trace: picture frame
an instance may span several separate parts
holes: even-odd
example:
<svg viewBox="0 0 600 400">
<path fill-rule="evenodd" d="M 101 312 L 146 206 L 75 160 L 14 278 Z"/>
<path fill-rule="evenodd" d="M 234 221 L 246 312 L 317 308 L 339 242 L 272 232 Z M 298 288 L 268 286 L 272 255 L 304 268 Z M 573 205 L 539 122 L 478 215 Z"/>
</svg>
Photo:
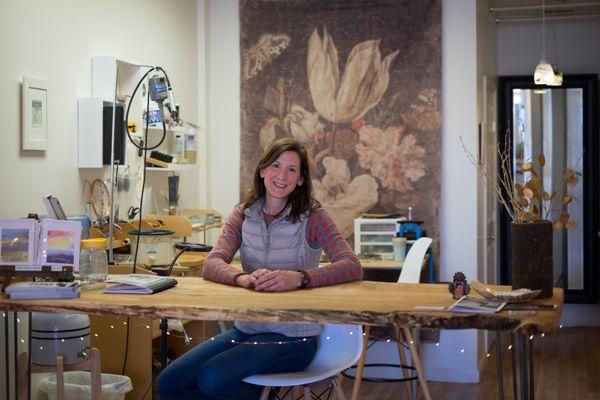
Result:
<svg viewBox="0 0 600 400">
<path fill-rule="evenodd" d="M 22 127 L 21 150 L 33 150 L 44 151 L 48 149 L 48 131 L 47 127 L 48 89 L 46 80 L 27 77 L 23 77 L 22 88 Z"/>
<path fill-rule="evenodd" d="M 62 270 L 63 267 L 72 267 L 74 272 L 79 271 L 79 258 L 82 227 L 80 221 L 68 221 L 48 219 L 43 219 L 41 227 L 40 246 L 38 261 L 40 265 L 51 266 L 53 270 Z"/>
<path fill-rule="evenodd" d="M 35 265 L 36 261 L 36 250 L 38 227 L 37 221 L 30 219 L 0 219 L 0 265 L 8 265 L 15 266 L 15 270 L 29 267 Z"/>
</svg>

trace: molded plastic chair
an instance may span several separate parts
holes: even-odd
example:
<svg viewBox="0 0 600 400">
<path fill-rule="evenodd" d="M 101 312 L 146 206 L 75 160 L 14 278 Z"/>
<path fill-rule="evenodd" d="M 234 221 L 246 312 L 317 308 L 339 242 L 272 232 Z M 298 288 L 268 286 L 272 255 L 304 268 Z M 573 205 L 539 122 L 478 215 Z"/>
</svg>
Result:
<svg viewBox="0 0 600 400">
<path fill-rule="evenodd" d="M 332 377 L 331 384 L 339 400 L 345 400 L 344 394 L 335 378 L 338 374 L 356 363 L 361 355 L 363 342 L 362 329 L 360 325 L 324 324 L 323 330 L 318 339 L 319 347 L 311 364 L 304 371 L 289 373 L 259 374 L 245 378 L 244 382 L 265 387 L 262 393 L 261 400 L 267 400 L 271 387 L 284 387 L 303 386 L 304 400 L 311 400 L 311 394 L 308 384 Z"/>
<path fill-rule="evenodd" d="M 422 237 L 414 242 L 410 248 L 405 258 L 398 281 L 398 283 L 419 283 L 423 262 L 427 251 L 433 240 L 427 237 Z"/>
<path fill-rule="evenodd" d="M 402 370 L 403 376 L 406 381 L 406 387 L 409 399 L 413 399 L 412 389 L 407 370 L 403 367 L 407 365 L 404 350 L 402 343 L 405 340 L 409 347 L 412 356 L 412 360 L 417 377 L 423 391 L 425 399 L 431 399 L 429 391 L 413 336 L 409 328 L 401 328 L 396 326 L 394 329 L 398 343 L 398 349 Z M 433 240 L 427 237 L 422 237 L 414 242 L 410 248 L 405 258 L 401 272 L 397 282 L 400 283 L 419 283 L 422 268 L 426 253 Z M 358 399 L 365 363 L 367 345 L 370 331 L 370 327 L 368 324 L 365 328 L 365 339 L 363 345 L 363 352 L 358 363 L 355 375 L 355 379 L 352 398 L 354 400 Z"/>
</svg>

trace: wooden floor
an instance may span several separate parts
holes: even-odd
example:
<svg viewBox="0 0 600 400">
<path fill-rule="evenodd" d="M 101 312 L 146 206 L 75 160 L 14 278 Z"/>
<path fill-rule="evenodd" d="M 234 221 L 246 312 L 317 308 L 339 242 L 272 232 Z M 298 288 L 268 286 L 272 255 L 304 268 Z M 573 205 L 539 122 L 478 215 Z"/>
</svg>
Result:
<svg viewBox="0 0 600 400">
<path fill-rule="evenodd" d="M 556 334 L 535 339 L 535 373 L 536 399 L 547 400 L 557 399 L 600 400 L 600 328 L 577 327 L 560 329 Z M 482 370 L 480 384 L 465 384 L 430 382 L 429 387 L 433 399 L 464 400 L 476 399 L 489 400 L 498 399 L 498 391 L 495 355 L 492 351 L 492 356 L 486 360 Z M 405 384 L 401 383 L 379 383 L 363 382 L 360 399 L 369 400 L 394 400 L 406 398 Z M 513 390 L 510 365 L 510 354 L 506 348 L 503 354 L 504 394 L 506 399 L 513 399 Z M 349 398 L 352 388 L 353 380 L 345 379 L 343 385 L 344 391 Z M 502 336 L 503 343 L 509 344 L 509 336 Z M 424 398 L 419 390 L 419 399 Z"/>
</svg>

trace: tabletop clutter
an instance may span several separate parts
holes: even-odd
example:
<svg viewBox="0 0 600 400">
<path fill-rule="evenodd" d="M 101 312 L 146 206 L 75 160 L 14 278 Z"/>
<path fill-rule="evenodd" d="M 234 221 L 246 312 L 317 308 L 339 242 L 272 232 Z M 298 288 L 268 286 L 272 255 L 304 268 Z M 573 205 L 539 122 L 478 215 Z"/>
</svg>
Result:
<svg viewBox="0 0 600 400">
<path fill-rule="evenodd" d="M 3 290 L 13 299 L 39 298 L 74 298 L 80 296 L 80 289 L 104 288 L 109 271 L 109 263 L 107 252 L 109 245 L 108 239 L 103 237 L 87 238 L 88 231 L 94 236 L 101 236 L 102 231 L 93 227 L 84 229 L 80 220 L 59 220 L 51 218 L 44 218 L 40 221 L 34 218 L 18 219 L 0 219 L 0 276 L 4 276 Z M 126 240 L 115 240 L 121 248 L 133 253 L 127 257 L 132 260 L 134 251 L 138 251 L 137 266 L 148 271 L 139 271 L 149 274 L 152 267 L 168 267 L 174 259 L 175 251 L 209 251 L 211 247 L 204 245 L 200 246 L 181 240 L 174 240 L 174 231 L 159 228 L 167 226 L 160 220 L 161 216 L 150 216 L 150 220 L 143 220 L 142 229 L 131 229 L 124 233 Z M 11 282 L 15 276 L 34 277 L 36 281 L 20 282 Z M 203 220 L 216 226 L 221 222 L 212 215 L 210 219 L 205 216 Z M 190 225 L 190 236 L 193 231 L 191 219 L 183 216 L 178 218 Z M 202 263 L 203 257 L 196 257 L 199 261 L 195 264 Z M 193 267 L 188 266 L 178 268 L 189 269 Z M 190 261 L 186 258 L 186 265 L 190 265 Z M 141 282 L 138 278 L 133 284 Z M 119 264 L 128 264 L 127 260 Z M 162 224 L 155 228 L 156 223 Z"/>
</svg>

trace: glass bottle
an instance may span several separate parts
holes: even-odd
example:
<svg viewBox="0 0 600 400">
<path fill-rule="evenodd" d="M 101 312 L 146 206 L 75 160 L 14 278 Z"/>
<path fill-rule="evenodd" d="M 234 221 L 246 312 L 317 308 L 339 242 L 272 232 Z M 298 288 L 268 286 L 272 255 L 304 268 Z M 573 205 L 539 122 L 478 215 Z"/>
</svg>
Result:
<svg viewBox="0 0 600 400">
<path fill-rule="evenodd" d="M 97 238 L 95 239 L 87 239 L 81 241 L 81 247 L 79 271 L 81 284 L 82 288 L 94 288 L 98 283 L 106 281 L 108 268 L 108 261 L 106 251 L 106 238 Z"/>
</svg>

